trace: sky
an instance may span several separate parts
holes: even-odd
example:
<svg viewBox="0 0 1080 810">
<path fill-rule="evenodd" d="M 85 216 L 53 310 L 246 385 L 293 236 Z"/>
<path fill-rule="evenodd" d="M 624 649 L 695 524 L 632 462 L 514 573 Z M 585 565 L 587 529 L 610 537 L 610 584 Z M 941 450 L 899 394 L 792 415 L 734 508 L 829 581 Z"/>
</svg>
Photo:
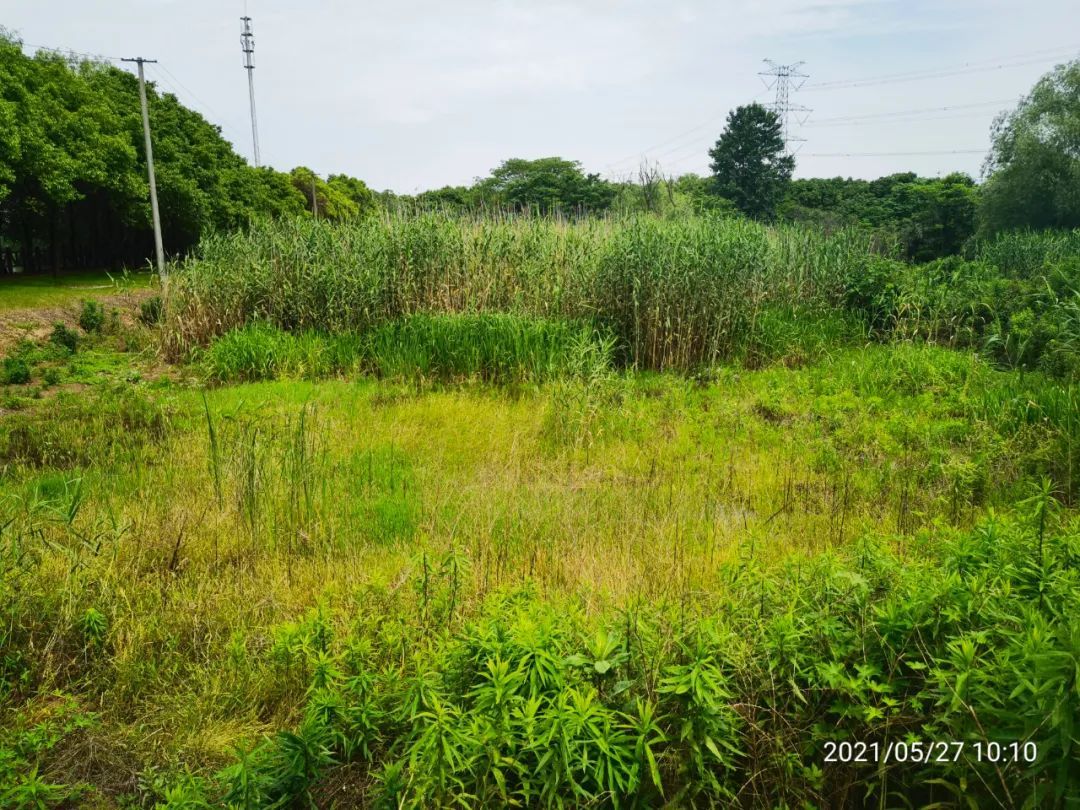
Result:
<svg viewBox="0 0 1080 810">
<path fill-rule="evenodd" d="M 1077 0 L 675 0 L 646 2 L 625 0 L 402 0 L 366 3 L 324 0 L 0 0 L 0 24 L 20 36 L 29 52 L 40 46 L 113 57 L 141 56 L 160 60 L 147 68 L 147 77 L 219 126 L 240 153 L 252 158 L 248 92 L 239 39 L 242 14 L 251 14 L 255 35 L 255 86 L 262 162 L 286 171 L 297 165 L 360 177 L 372 187 L 404 193 L 472 182 L 508 158 L 558 156 L 581 161 L 583 168 L 615 179 L 633 174 L 644 160 L 658 162 L 665 174 L 708 173 L 707 151 L 723 129 L 726 114 L 741 103 L 774 101 L 764 60 L 801 65 L 807 77 L 789 100 L 810 110 L 791 115 L 792 148 L 798 150 L 796 176 L 872 178 L 903 170 L 933 176 L 961 170 L 978 177 L 995 115 L 1012 107 L 1040 76 L 1059 62 L 1080 56 Z"/>
</svg>

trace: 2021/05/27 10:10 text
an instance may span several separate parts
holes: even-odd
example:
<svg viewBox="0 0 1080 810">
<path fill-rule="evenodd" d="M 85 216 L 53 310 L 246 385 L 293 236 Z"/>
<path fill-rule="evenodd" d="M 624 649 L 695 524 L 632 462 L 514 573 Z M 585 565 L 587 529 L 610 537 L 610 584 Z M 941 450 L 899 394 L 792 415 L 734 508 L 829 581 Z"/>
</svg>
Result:
<svg viewBox="0 0 1080 810">
<path fill-rule="evenodd" d="M 896 740 L 884 742 L 841 741 L 826 741 L 824 762 L 831 763 L 847 763 L 910 762 L 914 763 L 955 762 L 965 759 L 981 762 L 1034 764 L 1038 758 L 1038 748 L 1036 743 L 1031 741 L 1002 743 L 990 741 L 951 741 Z"/>
</svg>

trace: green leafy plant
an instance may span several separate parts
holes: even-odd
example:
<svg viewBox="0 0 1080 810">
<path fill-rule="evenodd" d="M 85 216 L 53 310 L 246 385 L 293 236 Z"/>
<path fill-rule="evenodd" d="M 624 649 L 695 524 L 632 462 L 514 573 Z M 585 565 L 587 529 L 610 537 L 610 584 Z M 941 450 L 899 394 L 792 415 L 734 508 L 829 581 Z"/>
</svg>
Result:
<svg viewBox="0 0 1080 810">
<path fill-rule="evenodd" d="M 105 311 L 101 304 L 92 300 L 83 300 L 78 321 L 79 325 L 86 333 L 97 333 L 101 331 L 106 319 Z"/>
<path fill-rule="evenodd" d="M 50 341 L 57 346 L 62 348 L 71 354 L 76 351 L 78 343 L 78 335 L 61 322 L 56 322 L 50 335 Z"/>
<path fill-rule="evenodd" d="M 2 366 L 0 366 L 0 383 L 11 385 L 20 385 L 29 383 L 31 379 L 31 371 L 29 365 L 24 359 L 17 357 L 8 357 L 3 360 Z"/>
</svg>

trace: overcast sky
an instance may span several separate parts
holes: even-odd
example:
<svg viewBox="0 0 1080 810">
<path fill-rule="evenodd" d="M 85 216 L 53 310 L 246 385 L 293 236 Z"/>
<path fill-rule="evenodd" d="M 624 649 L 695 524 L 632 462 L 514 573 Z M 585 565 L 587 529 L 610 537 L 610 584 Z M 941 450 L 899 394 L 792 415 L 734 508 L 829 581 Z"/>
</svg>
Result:
<svg viewBox="0 0 1080 810">
<path fill-rule="evenodd" d="M 751 100 L 773 101 L 759 74 L 766 57 L 781 63 L 803 62 L 809 77 L 791 101 L 810 107 L 798 159 L 797 175 L 874 177 L 904 169 L 932 175 L 958 170 L 978 175 L 986 145 L 991 121 L 1057 62 L 1080 54 L 1077 0 L 702 0 L 635 2 L 612 0 L 385 0 L 381 2 L 247 0 L 256 35 L 256 92 L 263 161 L 282 170 L 305 164 L 323 174 L 345 171 L 374 186 L 406 193 L 447 184 L 466 184 L 509 157 L 561 156 L 582 161 L 586 169 L 612 175 L 630 172 L 646 154 L 670 173 L 707 172 L 707 149 L 720 133 L 728 109 Z M 218 125 L 243 155 L 252 156 L 247 89 L 238 40 L 243 0 L 0 0 L 0 24 L 18 33 L 26 43 L 115 56 L 158 58 L 147 75 Z"/>
</svg>

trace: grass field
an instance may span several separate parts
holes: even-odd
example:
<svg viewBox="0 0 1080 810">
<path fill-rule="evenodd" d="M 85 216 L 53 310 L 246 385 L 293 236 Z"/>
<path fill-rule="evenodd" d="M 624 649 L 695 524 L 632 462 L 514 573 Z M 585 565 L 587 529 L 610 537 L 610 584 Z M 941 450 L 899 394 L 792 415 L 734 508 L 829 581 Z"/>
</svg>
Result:
<svg viewBox="0 0 1080 810">
<path fill-rule="evenodd" d="M 655 271 L 652 315 L 638 322 L 516 306 L 425 306 L 319 331 L 315 308 L 348 317 L 330 285 L 302 304 L 236 272 L 216 287 L 191 268 L 161 315 L 79 329 L 73 352 L 62 334 L 20 347 L 4 360 L 0 473 L 0 805 L 22 807 L 680 806 L 1069 806 L 1080 790 L 1075 718 L 1080 717 L 1080 526 L 1075 513 L 1078 428 L 1076 385 L 1035 371 L 997 367 L 981 352 L 867 335 L 840 306 L 844 289 L 760 302 L 753 350 L 681 308 Z M 955 759 L 855 763 L 828 759 L 829 745 L 952 742 L 964 743 Z M 504 239 L 554 238 L 564 251 L 576 233 L 534 223 Z M 487 295 L 529 300 L 522 280 L 500 288 L 471 279 Z M 204 333 L 210 311 L 229 316 L 221 335 Z M 706 237 L 692 228 L 670 232 L 685 248 Z M 1011 761 L 981 756 L 988 745 L 1015 747 Z M 158 352 L 173 352 L 185 345 L 181 365 L 163 367 Z M 740 345 L 725 362 L 686 362 Z M 285 266 L 279 252 L 276 273 L 308 272 L 306 262 Z M 719 311 L 737 305 L 718 284 Z"/>
<path fill-rule="evenodd" d="M 152 273 L 144 271 L 129 273 L 110 273 L 103 271 L 88 271 L 61 275 L 55 278 L 49 275 L 33 276 L 0 276 L 0 312 L 16 309 L 48 307 L 58 307 L 77 303 L 88 298 L 95 298 L 135 289 L 147 288 L 156 285 L 156 276 Z"/>
</svg>

